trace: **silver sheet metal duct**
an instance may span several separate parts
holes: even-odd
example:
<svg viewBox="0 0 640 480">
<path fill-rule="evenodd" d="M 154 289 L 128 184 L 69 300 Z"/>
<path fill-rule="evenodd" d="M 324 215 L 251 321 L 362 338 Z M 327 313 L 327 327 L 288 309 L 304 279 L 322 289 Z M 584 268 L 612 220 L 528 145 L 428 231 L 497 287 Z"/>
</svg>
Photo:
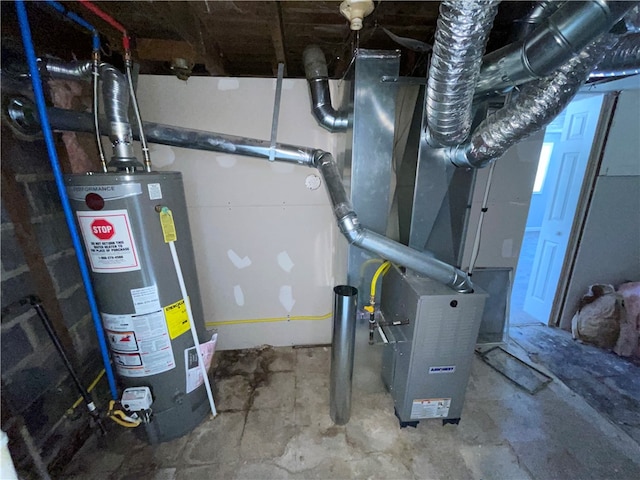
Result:
<svg viewBox="0 0 640 480">
<path fill-rule="evenodd" d="M 141 165 L 135 156 L 133 149 L 133 137 L 128 115 L 129 99 L 129 92 L 125 76 L 112 65 L 102 62 L 99 66 L 99 73 L 102 84 L 102 91 L 105 111 L 109 127 L 108 135 L 113 146 L 113 156 L 108 166 L 120 169 L 141 167 Z M 48 59 L 39 61 L 49 76 L 54 79 L 77 80 L 90 80 L 93 66 L 91 62 L 78 62 L 66 63 L 56 60 Z"/>
<path fill-rule="evenodd" d="M 345 425 L 350 420 L 352 386 L 355 346 L 356 316 L 358 291 L 355 287 L 347 285 L 338 285 L 334 289 L 333 327 L 331 357 L 330 382 L 330 417 L 336 425 Z"/>
<path fill-rule="evenodd" d="M 341 231 L 349 242 L 398 265 L 402 265 L 420 274 L 431 278 L 450 287 L 459 292 L 468 293 L 473 291 L 473 286 L 469 277 L 462 271 L 437 259 L 428 252 L 420 252 L 362 227 L 347 195 L 337 166 L 331 154 L 318 149 L 278 143 L 273 150 L 269 141 L 182 128 L 149 122 L 145 122 L 144 129 L 149 142 L 184 148 L 227 153 L 269 160 L 272 153 L 276 161 L 299 164 L 317 168 L 323 177 Z M 51 125 L 54 130 L 93 132 L 92 118 L 90 114 L 49 107 L 48 114 Z M 23 127 L 32 128 L 39 120 L 32 112 L 28 101 L 22 99 L 21 102 L 9 102 L 15 105 L 21 105 L 22 112 L 16 111 L 9 118 L 20 118 Z M 101 131 L 105 130 L 104 121 L 101 121 Z"/>
<path fill-rule="evenodd" d="M 444 150 L 444 157 L 459 167 L 481 168 L 498 158 L 510 147 L 533 133 L 543 128 L 555 118 L 571 101 L 590 73 L 616 41 L 615 36 L 607 34 L 587 47 L 578 55 L 569 60 L 552 75 L 525 85 L 515 100 L 482 122 L 474 132 L 469 144 Z"/>
<path fill-rule="evenodd" d="M 451 146 L 460 144 L 466 140 L 470 132 L 472 120 L 472 102 L 488 37 L 500 2 L 495 0 L 487 1 L 449 0 L 441 3 L 427 84 L 427 90 L 425 103 L 429 138 L 429 143 L 435 146 Z"/>
<path fill-rule="evenodd" d="M 332 105 L 328 79 L 328 71 L 325 57 L 320 47 L 313 45 L 306 47 L 303 53 L 304 68 L 310 91 L 310 96 L 312 104 L 312 112 L 320 126 L 331 132 L 340 132 L 345 131 L 348 127 L 348 116 L 335 110 Z"/>
<path fill-rule="evenodd" d="M 557 11 L 547 18 L 530 34 L 522 41 L 517 42 L 489 54 L 484 59 L 475 94 L 479 96 L 493 92 L 500 92 L 517 85 L 549 75 L 592 42 L 600 35 L 610 30 L 637 2 L 594 0 L 589 2 L 577 1 L 570 1 L 563 4 Z"/>
<path fill-rule="evenodd" d="M 351 244 L 358 246 L 396 264 L 401 265 L 450 287 L 459 292 L 468 293 L 473 292 L 473 286 L 468 275 L 455 267 L 439 260 L 429 252 L 420 252 L 367 229 L 360 224 L 357 215 L 353 210 L 351 203 L 342 183 L 342 179 L 335 161 L 330 153 L 318 151 L 315 165 L 323 177 L 333 205 L 335 214 L 341 231 Z"/>
<path fill-rule="evenodd" d="M 629 33 L 619 37 L 618 40 L 611 50 L 599 64 L 595 70 L 589 75 L 592 78 L 618 76 L 628 75 L 640 73 L 640 33 Z"/>
<path fill-rule="evenodd" d="M 519 20 L 515 23 L 522 26 L 518 29 L 517 36 L 517 40 L 523 40 L 532 32 L 547 18 L 562 6 L 566 2 L 554 0 L 544 0 L 536 3 L 532 8 L 529 14 L 521 20 Z"/>
</svg>

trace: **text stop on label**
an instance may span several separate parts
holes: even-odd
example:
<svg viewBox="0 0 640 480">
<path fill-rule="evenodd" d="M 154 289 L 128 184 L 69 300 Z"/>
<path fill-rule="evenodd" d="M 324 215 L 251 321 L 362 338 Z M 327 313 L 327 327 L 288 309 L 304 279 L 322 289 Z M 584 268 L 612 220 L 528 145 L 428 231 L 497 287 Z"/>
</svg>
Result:
<svg viewBox="0 0 640 480">
<path fill-rule="evenodd" d="M 107 220 L 102 218 L 98 218 L 91 223 L 91 231 L 98 239 L 103 240 L 108 240 L 112 238 L 115 233 L 115 229 L 113 225 Z"/>
</svg>

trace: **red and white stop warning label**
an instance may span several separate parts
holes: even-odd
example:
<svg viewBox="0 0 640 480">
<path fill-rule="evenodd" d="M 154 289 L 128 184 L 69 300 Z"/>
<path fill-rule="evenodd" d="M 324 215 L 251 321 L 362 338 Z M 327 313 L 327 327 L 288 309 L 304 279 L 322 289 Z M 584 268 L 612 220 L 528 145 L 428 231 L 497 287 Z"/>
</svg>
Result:
<svg viewBox="0 0 640 480">
<path fill-rule="evenodd" d="M 77 211 L 77 216 L 92 270 L 98 273 L 115 273 L 139 270 L 140 266 L 139 258 L 131 228 L 129 216 L 127 210 L 116 210 L 98 212 L 88 211 Z"/>
<path fill-rule="evenodd" d="M 107 220 L 103 218 L 98 218 L 91 223 L 91 231 L 98 239 L 103 240 L 108 240 L 112 238 L 115 233 L 114 225 Z"/>
</svg>

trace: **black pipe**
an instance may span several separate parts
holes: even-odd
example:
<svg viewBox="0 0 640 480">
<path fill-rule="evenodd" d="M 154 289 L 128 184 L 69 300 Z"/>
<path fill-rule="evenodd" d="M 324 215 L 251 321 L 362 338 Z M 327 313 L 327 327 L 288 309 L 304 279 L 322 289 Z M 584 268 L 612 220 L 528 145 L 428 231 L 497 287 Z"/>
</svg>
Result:
<svg viewBox="0 0 640 480">
<path fill-rule="evenodd" d="M 89 413 L 98 426 L 103 436 L 107 433 L 106 429 L 101 420 L 100 415 L 89 393 L 83 386 L 70 361 L 58 336 L 53 327 L 53 325 L 38 297 L 34 295 L 30 295 L 17 302 L 22 305 L 29 304 L 33 307 L 42 321 L 43 325 L 60 356 L 79 392 L 84 401 Z"/>
</svg>

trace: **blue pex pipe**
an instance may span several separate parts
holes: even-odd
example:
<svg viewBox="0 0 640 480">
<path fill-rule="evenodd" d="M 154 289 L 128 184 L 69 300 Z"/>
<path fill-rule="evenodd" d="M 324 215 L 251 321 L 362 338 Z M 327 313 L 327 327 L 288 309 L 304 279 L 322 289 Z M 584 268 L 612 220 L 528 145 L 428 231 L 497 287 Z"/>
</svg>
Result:
<svg viewBox="0 0 640 480">
<path fill-rule="evenodd" d="M 28 64 L 38 112 L 51 165 L 63 209 L 66 222 L 71 236 L 92 316 L 111 394 L 113 399 L 118 400 L 117 388 L 99 312 L 91 283 L 88 266 L 83 253 L 83 248 L 65 186 L 62 172 L 60 167 L 51 127 L 49 122 L 41 80 L 37 65 L 37 58 L 35 54 L 32 37 L 24 0 L 16 0 L 16 7 L 23 43 Z"/>
<path fill-rule="evenodd" d="M 97 29 L 77 14 L 73 12 L 66 9 L 63 5 L 56 1 L 52 0 L 45 0 L 47 4 L 48 4 L 56 10 L 68 18 L 91 32 L 93 37 L 93 41 L 92 45 L 94 51 L 99 51 L 101 47 L 99 35 Z"/>
</svg>

